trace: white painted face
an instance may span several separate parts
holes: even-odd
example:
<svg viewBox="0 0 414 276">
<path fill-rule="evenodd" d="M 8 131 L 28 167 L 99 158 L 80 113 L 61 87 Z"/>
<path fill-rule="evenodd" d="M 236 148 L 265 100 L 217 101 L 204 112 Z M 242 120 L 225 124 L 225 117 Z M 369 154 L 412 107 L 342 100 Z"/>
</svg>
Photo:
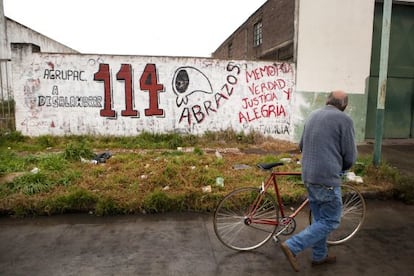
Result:
<svg viewBox="0 0 414 276">
<path fill-rule="evenodd" d="M 180 107 L 182 103 L 187 104 L 188 102 L 188 97 L 192 94 L 198 92 L 212 94 L 213 92 L 211 84 L 208 78 L 199 70 L 193 67 L 180 67 L 175 71 L 172 83 L 173 90 L 177 97 L 176 100 L 177 106 Z"/>
</svg>

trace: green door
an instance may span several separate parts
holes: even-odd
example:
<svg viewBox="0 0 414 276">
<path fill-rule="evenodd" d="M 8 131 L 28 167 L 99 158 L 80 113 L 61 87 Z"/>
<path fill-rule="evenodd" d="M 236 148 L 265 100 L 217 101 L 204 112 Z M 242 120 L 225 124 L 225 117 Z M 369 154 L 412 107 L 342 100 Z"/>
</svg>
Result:
<svg viewBox="0 0 414 276">
<path fill-rule="evenodd" d="M 384 121 L 384 129 L 383 138 L 407 138 L 414 137 L 414 6 L 410 5 L 402 5 L 393 4 L 392 13 L 389 52 L 388 74 Z M 366 138 L 375 138 L 375 129 L 378 83 L 382 20 L 383 3 L 376 3 L 375 8 L 373 38 L 372 45 L 371 68 L 368 89 L 368 101 L 366 127 Z"/>
</svg>

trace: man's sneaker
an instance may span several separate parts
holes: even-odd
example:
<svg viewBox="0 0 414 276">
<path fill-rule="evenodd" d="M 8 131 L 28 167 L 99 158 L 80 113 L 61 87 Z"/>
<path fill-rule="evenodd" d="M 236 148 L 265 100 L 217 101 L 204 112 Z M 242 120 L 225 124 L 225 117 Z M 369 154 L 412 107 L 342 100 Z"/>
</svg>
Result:
<svg viewBox="0 0 414 276">
<path fill-rule="evenodd" d="M 328 256 L 330 255 L 327 256 L 323 259 L 319 261 L 312 261 L 312 266 L 316 266 L 324 264 L 332 264 L 336 262 L 336 256 Z"/>
<path fill-rule="evenodd" d="M 299 265 L 296 258 L 289 248 L 285 243 L 286 242 L 282 242 L 280 245 L 281 248 L 291 265 L 293 269 L 297 272 L 299 271 Z"/>
</svg>

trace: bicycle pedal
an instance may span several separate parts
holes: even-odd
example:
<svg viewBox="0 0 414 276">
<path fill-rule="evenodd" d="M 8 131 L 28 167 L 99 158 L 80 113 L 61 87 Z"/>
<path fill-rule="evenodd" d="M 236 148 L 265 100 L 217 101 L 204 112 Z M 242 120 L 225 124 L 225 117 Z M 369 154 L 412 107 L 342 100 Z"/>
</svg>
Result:
<svg viewBox="0 0 414 276">
<path fill-rule="evenodd" d="M 275 243 L 279 243 L 279 239 L 276 235 L 272 237 L 274 238 L 273 239 Z"/>
</svg>

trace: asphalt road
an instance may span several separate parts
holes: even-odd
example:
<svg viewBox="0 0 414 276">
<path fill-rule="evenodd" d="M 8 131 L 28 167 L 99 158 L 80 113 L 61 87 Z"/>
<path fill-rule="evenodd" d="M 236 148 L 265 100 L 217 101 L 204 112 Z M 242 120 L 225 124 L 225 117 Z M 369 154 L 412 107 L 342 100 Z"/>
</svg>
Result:
<svg viewBox="0 0 414 276">
<path fill-rule="evenodd" d="M 240 253 L 227 248 L 218 241 L 213 231 L 212 214 L 203 214 L 191 213 L 109 217 L 97 217 L 86 215 L 71 215 L 18 219 L 0 217 L 0 275 L 195 275 L 333 275 L 337 276 L 344 275 L 412 275 L 414 268 L 414 206 L 408 206 L 399 202 L 369 200 L 367 204 L 368 214 L 363 228 L 355 237 L 343 245 L 330 247 L 331 253 L 336 254 L 338 259 L 336 264 L 323 266 L 315 268 L 310 266 L 310 250 L 305 251 L 298 256 L 302 271 L 298 273 L 293 271 L 278 246 L 272 240 L 260 248 L 250 252 Z M 298 219 L 299 227 L 303 227 L 306 213 Z"/>
</svg>

